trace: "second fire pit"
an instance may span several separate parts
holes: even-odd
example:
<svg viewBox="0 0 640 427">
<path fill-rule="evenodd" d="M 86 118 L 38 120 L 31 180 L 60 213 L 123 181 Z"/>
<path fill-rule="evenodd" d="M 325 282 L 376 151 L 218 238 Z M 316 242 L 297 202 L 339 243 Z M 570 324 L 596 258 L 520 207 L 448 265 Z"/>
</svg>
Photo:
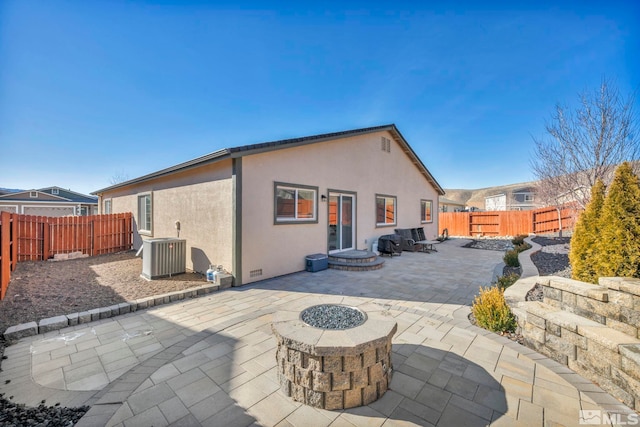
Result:
<svg viewBox="0 0 640 427">
<path fill-rule="evenodd" d="M 308 307 L 302 310 L 283 311 L 276 314 L 272 328 L 278 341 L 277 358 L 277 371 L 282 391 L 294 400 L 311 406 L 330 410 L 350 408 L 369 404 L 381 397 L 386 391 L 391 378 L 391 340 L 397 329 L 397 323 L 380 307 L 369 304 L 364 308 L 337 304 L 323 304 Z"/>
</svg>

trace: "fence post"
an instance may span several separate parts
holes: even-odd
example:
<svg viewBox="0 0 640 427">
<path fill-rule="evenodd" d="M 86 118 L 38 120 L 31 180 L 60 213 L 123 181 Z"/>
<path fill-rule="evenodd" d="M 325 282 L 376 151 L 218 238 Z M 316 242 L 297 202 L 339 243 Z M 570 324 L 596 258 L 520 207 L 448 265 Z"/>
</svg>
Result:
<svg viewBox="0 0 640 427">
<path fill-rule="evenodd" d="M 10 253 L 11 253 L 10 248 L 11 243 L 10 236 L 10 222 L 11 218 L 9 212 L 3 211 L 0 214 L 0 301 L 4 298 L 10 279 L 11 266 Z"/>
<path fill-rule="evenodd" d="M 51 240 L 50 235 L 50 226 L 49 221 L 46 216 L 43 222 L 43 241 L 42 260 L 46 261 L 49 259 L 50 251 Z"/>
<path fill-rule="evenodd" d="M 11 271 L 15 271 L 17 266 L 18 258 L 18 214 L 10 214 L 11 234 Z"/>
</svg>

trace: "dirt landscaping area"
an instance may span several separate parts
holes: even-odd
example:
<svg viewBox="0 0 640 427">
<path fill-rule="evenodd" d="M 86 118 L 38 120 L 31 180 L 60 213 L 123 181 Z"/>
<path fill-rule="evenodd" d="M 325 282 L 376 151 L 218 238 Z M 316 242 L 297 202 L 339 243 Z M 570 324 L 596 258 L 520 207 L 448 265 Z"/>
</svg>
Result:
<svg viewBox="0 0 640 427">
<path fill-rule="evenodd" d="M 0 303 L 0 336 L 10 326 L 42 319 L 111 305 L 144 297 L 200 286 L 206 283 L 206 279 L 203 275 L 195 273 L 187 273 L 168 278 L 149 281 L 140 277 L 142 270 L 142 258 L 136 257 L 134 251 L 55 262 L 36 261 L 20 262 L 13 273 L 5 298 Z"/>
</svg>

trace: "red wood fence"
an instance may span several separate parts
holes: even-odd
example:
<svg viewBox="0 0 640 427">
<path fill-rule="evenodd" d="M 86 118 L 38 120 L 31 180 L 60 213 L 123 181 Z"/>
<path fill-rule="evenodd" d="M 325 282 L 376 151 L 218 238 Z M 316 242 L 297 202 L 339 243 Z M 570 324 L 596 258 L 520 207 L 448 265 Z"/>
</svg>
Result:
<svg viewBox="0 0 640 427">
<path fill-rule="evenodd" d="M 18 248 L 16 236 L 17 236 L 17 221 L 11 213 L 2 211 L 0 214 L 0 301 L 4 298 L 11 276 L 11 272 L 15 270 L 17 263 L 18 255 Z"/>
<path fill-rule="evenodd" d="M 16 214 L 2 211 L 0 218 L 0 270 L 1 286 L 0 300 L 4 297 L 10 278 L 10 273 L 14 270 L 18 261 L 37 260 L 46 260 L 57 254 L 80 252 L 91 256 L 128 250 L 132 248 L 133 238 L 133 222 L 131 213 L 126 213 L 103 215 L 59 217 L 47 217 Z"/>
<path fill-rule="evenodd" d="M 499 211 L 477 212 L 439 212 L 439 226 L 441 230 L 446 228 L 450 236 L 513 236 L 532 233 L 539 234 L 559 232 L 558 212 L 553 206 L 529 211 Z M 561 212 L 563 230 L 572 230 L 578 211 L 572 208 L 564 208 Z"/>
</svg>

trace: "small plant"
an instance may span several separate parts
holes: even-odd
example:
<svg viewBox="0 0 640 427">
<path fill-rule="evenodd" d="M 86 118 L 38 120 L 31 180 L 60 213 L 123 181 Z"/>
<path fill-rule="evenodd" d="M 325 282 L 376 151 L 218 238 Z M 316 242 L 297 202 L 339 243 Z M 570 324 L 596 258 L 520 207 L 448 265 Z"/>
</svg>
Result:
<svg viewBox="0 0 640 427">
<path fill-rule="evenodd" d="M 516 246 L 516 247 L 521 245 L 524 244 L 524 239 L 528 236 L 524 235 L 517 235 L 519 236 L 515 236 L 512 240 L 513 245 Z"/>
<path fill-rule="evenodd" d="M 500 289 L 504 290 L 515 283 L 519 278 L 519 274 L 511 273 L 504 276 L 498 276 L 496 284 Z"/>
<path fill-rule="evenodd" d="M 527 250 L 531 248 L 532 246 L 529 244 L 525 242 L 522 243 L 514 246 L 514 249 L 518 252 L 522 252 Z"/>
<path fill-rule="evenodd" d="M 484 288 L 480 287 L 480 293 L 475 297 L 472 308 L 472 312 L 478 325 L 488 330 L 495 332 L 514 332 L 517 324 L 514 316 L 507 304 L 504 298 L 504 291 L 495 285 L 494 287 Z"/>
<path fill-rule="evenodd" d="M 510 267 L 519 267 L 520 265 L 518 258 L 518 256 L 519 252 L 515 249 L 507 250 L 503 258 L 505 264 Z"/>
</svg>

